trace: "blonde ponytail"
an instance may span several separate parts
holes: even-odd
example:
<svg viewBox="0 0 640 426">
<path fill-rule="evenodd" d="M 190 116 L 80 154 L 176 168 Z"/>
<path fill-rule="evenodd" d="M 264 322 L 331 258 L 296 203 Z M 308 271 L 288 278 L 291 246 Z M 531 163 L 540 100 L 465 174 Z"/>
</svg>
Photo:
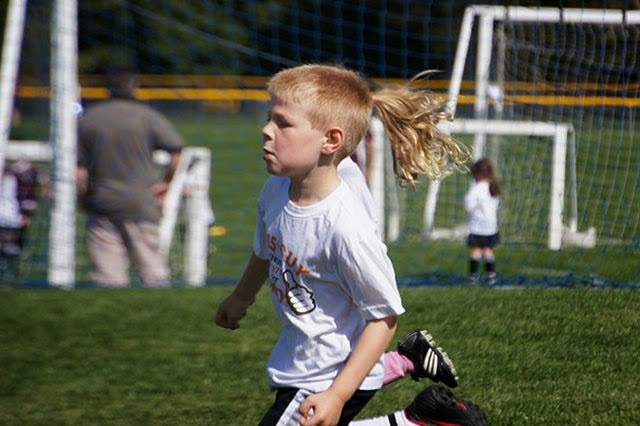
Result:
<svg viewBox="0 0 640 426">
<path fill-rule="evenodd" d="M 394 171 L 400 182 L 415 185 L 421 174 L 432 180 L 440 180 L 462 167 L 470 157 L 467 148 L 448 134 L 438 129 L 438 123 L 449 118 L 444 109 L 444 102 L 425 92 L 410 89 L 409 85 L 396 88 L 383 88 L 373 93 L 373 105 L 383 124 L 391 145 L 394 162 Z"/>
</svg>

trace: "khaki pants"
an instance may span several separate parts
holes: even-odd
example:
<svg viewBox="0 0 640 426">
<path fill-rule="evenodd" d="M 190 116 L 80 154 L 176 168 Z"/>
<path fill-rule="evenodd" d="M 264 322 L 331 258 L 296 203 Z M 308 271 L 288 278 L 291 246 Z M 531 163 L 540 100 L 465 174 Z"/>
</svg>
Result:
<svg viewBox="0 0 640 426">
<path fill-rule="evenodd" d="M 159 247 L 158 224 L 154 222 L 144 221 L 114 221 L 102 216 L 89 215 L 87 222 L 87 243 L 92 266 L 91 271 L 92 278 L 97 285 L 105 287 L 126 287 L 130 286 L 129 273 L 130 258 L 134 261 L 139 271 L 140 277 L 145 287 L 165 287 L 170 285 L 170 274 L 167 256 L 160 253 Z"/>
</svg>

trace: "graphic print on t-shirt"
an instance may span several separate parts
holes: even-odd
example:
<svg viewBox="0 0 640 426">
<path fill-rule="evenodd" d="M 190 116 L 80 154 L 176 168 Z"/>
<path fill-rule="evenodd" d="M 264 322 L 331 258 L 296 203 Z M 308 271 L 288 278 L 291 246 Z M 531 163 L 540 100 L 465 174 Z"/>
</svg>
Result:
<svg viewBox="0 0 640 426">
<path fill-rule="evenodd" d="M 282 275 L 282 279 L 285 285 L 285 292 L 286 300 L 293 312 L 299 315 L 302 315 L 313 311 L 316 307 L 313 293 L 306 287 L 298 283 L 295 279 L 292 272 L 288 270 L 285 270 Z"/>
<path fill-rule="evenodd" d="M 298 262 L 298 258 L 288 251 L 284 244 L 277 244 L 277 240 L 275 236 L 268 236 L 269 247 L 272 252 L 270 256 L 271 266 L 271 290 L 278 298 L 280 303 L 286 301 L 292 312 L 298 315 L 303 315 L 311 312 L 316 309 L 316 304 L 313 292 L 301 282 L 301 275 L 311 272 Z M 286 261 L 282 258 L 286 253 Z"/>
</svg>

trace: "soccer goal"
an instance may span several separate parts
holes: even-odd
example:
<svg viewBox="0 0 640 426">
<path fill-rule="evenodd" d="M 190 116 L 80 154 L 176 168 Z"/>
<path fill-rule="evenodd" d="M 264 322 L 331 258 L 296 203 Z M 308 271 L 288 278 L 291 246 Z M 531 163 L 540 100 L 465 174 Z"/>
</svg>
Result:
<svg viewBox="0 0 640 426">
<path fill-rule="evenodd" d="M 27 0 L 9 0 L 2 55 L 0 103 L 0 176 L 8 160 L 23 160 L 34 162 L 47 175 L 50 186 L 45 208 L 39 213 L 44 216 L 38 223 L 44 227 L 34 234 L 39 240 L 34 251 L 39 259 L 45 259 L 46 269 L 45 273 L 34 272 L 36 265 L 30 265 L 31 273 L 40 279 L 45 275 L 48 285 L 69 289 L 75 287 L 79 264 L 87 265 L 75 242 L 80 241 L 78 229 L 75 181 L 76 159 L 76 127 L 78 98 L 77 51 L 77 2 L 73 0 L 57 0 L 53 2 L 51 25 L 51 50 L 50 139 L 46 141 L 9 141 L 9 131 L 15 93 L 27 4 Z M 180 264 L 186 285 L 196 286 L 205 284 L 207 275 L 208 229 L 212 214 L 209 202 L 209 190 L 211 155 L 207 148 L 188 147 L 183 150 L 183 154 L 167 194 L 160 225 L 160 248 L 169 254 L 176 245 L 182 252 L 183 260 Z M 176 244 L 175 231 L 183 211 L 184 238 Z M 166 157 L 157 152 L 154 158 L 159 167 L 167 162 Z"/>
<path fill-rule="evenodd" d="M 169 187 L 163 207 L 160 225 L 160 248 L 170 256 L 173 247 L 178 246 L 182 256 L 181 266 L 182 278 L 187 285 L 194 286 L 204 285 L 207 277 L 208 239 L 208 230 L 212 213 L 209 201 L 211 154 L 208 149 L 199 147 L 185 147 L 173 179 Z M 40 251 L 41 255 L 50 259 L 55 256 L 58 262 L 54 265 L 48 264 L 47 273 L 51 285 L 66 288 L 72 288 L 75 282 L 77 263 L 71 255 L 76 253 L 76 241 L 82 241 L 82 238 L 76 239 L 75 211 L 70 216 L 71 222 L 62 230 L 55 230 L 56 223 L 49 221 L 49 242 L 37 241 L 35 250 Z M 52 146 L 48 141 L 9 141 L 5 149 L 6 161 L 24 160 L 34 164 L 39 171 L 51 178 L 51 169 L 54 156 Z M 154 161 L 160 169 L 168 163 L 169 155 L 157 150 L 154 154 Z M 56 237 L 59 233 L 72 234 L 73 238 L 66 240 L 70 246 L 61 251 Z M 181 241 L 176 241 L 176 230 L 181 219 L 184 225 L 184 232 Z M 70 277 L 70 285 L 64 281 L 50 281 L 62 277 Z M 55 185 L 52 185 L 51 201 L 56 199 Z M 52 273 L 52 267 L 64 268 Z M 34 234 L 44 235 L 41 229 Z M 48 246 L 46 252 L 41 251 L 43 246 Z"/>
<path fill-rule="evenodd" d="M 595 229 L 591 228 L 585 233 L 578 233 L 577 188 L 575 173 L 576 162 L 575 149 L 575 132 L 571 123 L 564 123 L 521 121 L 490 120 L 458 119 L 450 123 L 444 123 L 442 128 L 450 134 L 479 136 L 489 134 L 493 136 L 513 136 L 537 137 L 541 139 L 540 143 L 547 143 L 552 152 L 549 167 L 550 172 L 551 170 L 548 219 L 548 247 L 553 250 L 559 250 L 563 244 L 590 247 L 595 247 Z M 465 227 L 457 227 L 452 230 L 435 228 L 433 220 L 435 213 L 436 198 L 438 193 L 439 182 L 433 182 L 430 187 L 425 209 L 425 228 L 428 236 L 435 239 L 442 238 L 458 238 L 466 235 Z M 484 156 L 484 141 L 481 137 L 474 145 L 473 159 Z M 565 211 L 565 199 L 568 199 L 569 211 Z M 565 187 L 570 192 L 565 195 Z"/>
<path fill-rule="evenodd" d="M 640 11 L 482 6 L 471 6 L 466 9 L 461 27 L 448 95 L 448 110 L 455 119 L 449 127 L 451 133 L 461 138 L 472 135 L 468 141 L 475 159 L 485 155 L 494 162 L 504 187 L 502 225 L 506 240 L 540 243 L 545 229 L 547 246 L 554 251 L 568 245 L 593 247 L 598 229 L 598 244 L 620 242 L 634 238 L 626 229 L 623 201 L 611 196 L 611 187 L 620 186 L 623 192 L 632 191 L 615 181 L 635 168 L 632 155 L 625 159 L 625 151 L 631 152 L 633 135 L 638 131 L 635 116 L 638 105 L 638 60 L 640 33 Z M 464 188 L 442 193 L 440 183 L 433 183 L 425 204 L 425 234 L 434 238 L 461 235 L 459 224 L 450 222 L 439 228 L 437 224 L 439 215 L 454 216 L 446 206 L 455 196 L 458 203 Z"/>
</svg>

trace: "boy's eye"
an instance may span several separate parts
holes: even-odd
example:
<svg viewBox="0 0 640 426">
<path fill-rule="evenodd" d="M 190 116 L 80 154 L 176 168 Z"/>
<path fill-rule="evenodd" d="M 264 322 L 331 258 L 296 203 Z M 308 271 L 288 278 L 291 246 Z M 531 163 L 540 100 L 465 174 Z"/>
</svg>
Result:
<svg viewBox="0 0 640 426">
<path fill-rule="evenodd" d="M 283 117 L 279 115 L 274 115 L 276 116 L 271 116 L 270 119 L 276 126 L 280 128 L 289 127 L 290 125 L 288 121 Z"/>
<path fill-rule="evenodd" d="M 290 127 L 291 125 L 287 119 L 286 118 L 286 117 L 278 113 L 273 113 L 273 111 L 268 111 L 267 116 L 267 123 L 269 122 L 273 122 L 277 127 L 281 128 Z"/>
</svg>

